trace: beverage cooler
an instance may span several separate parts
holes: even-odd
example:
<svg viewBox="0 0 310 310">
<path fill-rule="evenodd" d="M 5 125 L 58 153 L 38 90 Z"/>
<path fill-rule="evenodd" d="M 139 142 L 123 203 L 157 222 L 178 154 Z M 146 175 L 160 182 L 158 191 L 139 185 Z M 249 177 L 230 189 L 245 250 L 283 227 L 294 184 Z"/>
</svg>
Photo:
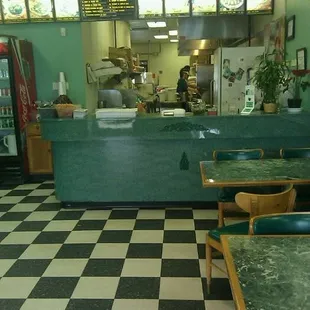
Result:
<svg viewBox="0 0 310 310">
<path fill-rule="evenodd" d="M 21 184 L 27 179 L 28 173 L 28 163 L 26 147 L 26 127 L 31 115 L 31 108 L 36 98 L 35 77 L 32 44 L 28 41 L 5 37 L 0 37 L 0 185 L 4 183 L 14 183 Z"/>
</svg>

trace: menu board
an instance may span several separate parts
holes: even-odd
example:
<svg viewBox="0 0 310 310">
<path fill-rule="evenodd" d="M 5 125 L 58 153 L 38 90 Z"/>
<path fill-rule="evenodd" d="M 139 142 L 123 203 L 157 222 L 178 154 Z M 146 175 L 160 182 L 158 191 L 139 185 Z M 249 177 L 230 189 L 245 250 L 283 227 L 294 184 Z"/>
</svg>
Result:
<svg viewBox="0 0 310 310">
<path fill-rule="evenodd" d="M 247 0 L 247 13 L 250 14 L 272 14 L 273 8 L 273 0 Z"/>
<path fill-rule="evenodd" d="M 189 16 L 190 10 L 189 0 L 165 0 L 165 9 L 166 17 L 174 17 Z"/>
<path fill-rule="evenodd" d="M 56 17 L 56 20 L 61 21 L 71 21 L 78 20 L 80 19 L 79 8 L 78 0 L 54 0 Z"/>
<path fill-rule="evenodd" d="M 82 18 L 84 20 L 102 20 L 125 19 L 136 19 L 136 9 L 135 5 L 137 0 L 81 0 Z"/>
<path fill-rule="evenodd" d="M 217 1 L 215 0 L 192 0 L 192 15 L 195 16 L 215 15 L 216 15 L 217 11 Z"/>
<path fill-rule="evenodd" d="M 139 0 L 138 2 L 139 14 L 139 18 L 158 17 L 162 17 L 163 15 L 163 0 L 151 0 L 153 1 L 147 0 Z"/>
<path fill-rule="evenodd" d="M 45 21 L 53 21 L 53 9 L 51 0 L 28 0 L 30 17 L 30 20 L 34 22 Z"/>
<path fill-rule="evenodd" d="M 27 10 L 26 9 L 25 0 L 2 0 L 2 7 L 4 19 L 5 23 L 14 23 L 27 22 L 28 20 Z"/>
<path fill-rule="evenodd" d="M 245 12 L 245 0 L 219 0 L 219 14 L 226 14 L 230 15 L 235 14 L 244 14 Z"/>
</svg>

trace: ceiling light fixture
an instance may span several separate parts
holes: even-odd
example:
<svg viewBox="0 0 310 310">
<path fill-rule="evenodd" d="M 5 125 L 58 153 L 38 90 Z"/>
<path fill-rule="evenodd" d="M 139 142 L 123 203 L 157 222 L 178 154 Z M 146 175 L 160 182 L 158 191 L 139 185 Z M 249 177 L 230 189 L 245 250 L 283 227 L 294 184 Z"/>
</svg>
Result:
<svg viewBox="0 0 310 310">
<path fill-rule="evenodd" d="M 154 35 L 154 38 L 157 39 L 168 39 L 168 35 Z"/>
<path fill-rule="evenodd" d="M 177 39 L 171 39 L 170 42 L 172 43 L 176 43 L 180 41 Z"/>
<path fill-rule="evenodd" d="M 165 28 L 166 26 L 166 22 L 147 22 L 148 27 L 151 28 Z"/>
<path fill-rule="evenodd" d="M 170 36 L 177 36 L 178 34 L 178 30 L 170 30 L 169 33 Z"/>
</svg>

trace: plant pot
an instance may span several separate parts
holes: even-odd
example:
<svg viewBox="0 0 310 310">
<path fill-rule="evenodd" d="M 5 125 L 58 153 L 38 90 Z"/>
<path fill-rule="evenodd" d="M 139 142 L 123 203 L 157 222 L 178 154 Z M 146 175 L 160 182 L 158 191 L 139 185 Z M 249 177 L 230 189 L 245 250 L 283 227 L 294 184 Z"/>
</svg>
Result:
<svg viewBox="0 0 310 310">
<path fill-rule="evenodd" d="M 263 104 L 264 108 L 264 112 L 266 113 L 270 113 L 270 114 L 278 112 L 277 111 L 277 107 L 278 107 L 276 103 L 265 103 Z"/>
<path fill-rule="evenodd" d="M 288 99 L 288 108 L 301 108 L 302 99 Z"/>
</svg>

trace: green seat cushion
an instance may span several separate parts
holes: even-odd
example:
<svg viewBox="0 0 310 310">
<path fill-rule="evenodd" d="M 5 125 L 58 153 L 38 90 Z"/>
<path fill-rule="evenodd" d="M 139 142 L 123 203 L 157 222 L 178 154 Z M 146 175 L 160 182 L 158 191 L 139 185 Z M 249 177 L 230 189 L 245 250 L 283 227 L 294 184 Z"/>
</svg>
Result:
<svg viewBox="0 0 310 310">
<path fill-rule="evenodd" d="M 219 228 L 214 229 L 209 231 L 208 233 L 209 237 L 213 238 L 214 239 L 219 242 L 220 242 L 220 236 L 223 235 L 247 235 L 249 230 L 249 223 L 248 221 L 240 223 L 231 225 L 230 225 Z"/>
<path fill-rule="evenodd" d="M 282 154 L 282 155 L 284 159 L 297 158 L 310 158 L 310 148 L 295 148 L 291 149 L 283 149 Z"/>
<path fill-rule="evenodd" d="M 235 202 L 235 197 L 239 192 L 243 192 L 257 194 L 265 195 L 270 194 L 274 194 L 279 193 L 283 191 L 283 187 L 281 186 L 259 186 L 255 187 L 225 187 L 220 189 L 218 193 L 218 201 L 221 202 Z"/>
<path fill-rule="evenodd" d="M 253 225 L 253 230 L 254 234 L 265 235 L 282 235 L 289 234 L 287 235 L 298 234 L 310 234 L 310 213 L 308 214 L 300 214 L 278 215 L 260 218 L 255 221 Z"/>
<path fill-rule="evenodd" d="M 215 151 L 214 155 L 214 159 L 218 161 L 229 160 L 259 160 L 262 156 L 263 155 L 261 150 L 259 149 L 248 150 L 244 149 L 246 150 L 231 150 Z"/>
</svg>

